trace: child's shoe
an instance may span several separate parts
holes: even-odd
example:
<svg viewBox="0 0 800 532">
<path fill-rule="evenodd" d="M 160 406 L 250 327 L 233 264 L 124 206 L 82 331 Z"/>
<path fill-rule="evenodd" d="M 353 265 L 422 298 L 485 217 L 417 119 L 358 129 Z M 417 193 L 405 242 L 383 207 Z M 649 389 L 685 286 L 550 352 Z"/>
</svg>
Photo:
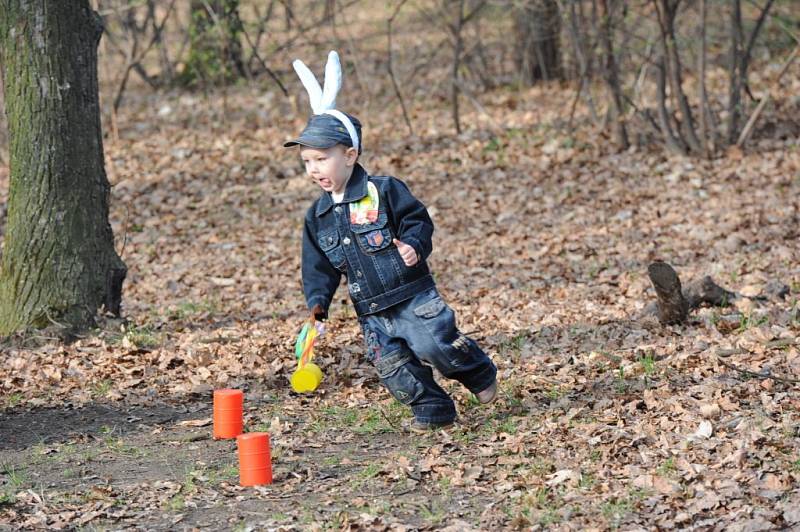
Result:
<svg viewBox="0 0 800 532">
<path fill-rule="evenodd" d="M 478 401 L 482 404 L 488 404 L 493 402 L 497 397 L 497 380 L 495 379 L 491 385 L 482 391 L 476 394 Z"/>
<path fill-rule="evenodd" d="M 418 433 L 426 433 L 440 429 L 449 427 L 453 425 L 455 421 L 439 422 L 423 422 L 415 420 L 407 427 L 411 432 Z"/>
</svg>

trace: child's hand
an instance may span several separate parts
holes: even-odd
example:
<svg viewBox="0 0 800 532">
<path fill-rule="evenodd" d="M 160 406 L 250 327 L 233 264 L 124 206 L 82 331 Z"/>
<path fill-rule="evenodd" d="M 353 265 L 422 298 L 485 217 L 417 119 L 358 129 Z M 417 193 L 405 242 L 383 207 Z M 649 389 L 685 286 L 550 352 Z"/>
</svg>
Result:
<svg viewBox="0 0 800 532">
<path fill-rule="evenodd" d="M 419 258 L 414 248 L 396 238 L 392 240 L 394 244 L 397 248 L 406 266 L 410 267 L 415 265 L 419 262 Z"/>
</svg>

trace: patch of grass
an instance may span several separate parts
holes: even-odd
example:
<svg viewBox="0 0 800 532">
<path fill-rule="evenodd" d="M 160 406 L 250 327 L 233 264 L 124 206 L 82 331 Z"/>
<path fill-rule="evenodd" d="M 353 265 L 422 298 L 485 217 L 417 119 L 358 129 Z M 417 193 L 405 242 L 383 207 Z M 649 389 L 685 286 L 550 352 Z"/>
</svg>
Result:
<svg viewBox="0 0 800 532">
<path fill-rule="evenodd" d="M 451 437 L 456 441 L 464 445 L 468 445 L 472 443 L 478 439 L 479 435 L 475 432 L 461 426 L 456 426 L 450 433 Z"/>
<path fill-rule="evenodd" d="M 176 306 L 169 309 L 166 314 L 169 319 L 179 320 L 206 313 L 213 314 L 217 312 L 219 308 L 217 302 L 209 300 L 204 300 L 198 303 L 191 301 L 183 301 Z"/>
<path fill-rule="evenodd" d="M 800 473 L 800 459 L 798 459 L 791 463 L 791 467 L 792 471 L 796 473 Z"/>
<path fill-rule="evenodd" d="M 594 474 L 590 472 L 582 473 L 580 477 L 579 484 L 579 488 L 588 490 L 592 488 L 596 484 L 597 480 Z"/>
<path fill-rule="evenodd" d="M 601 271 L 608 268 L 608 264 L 606 263 L 593 262 L 590 266 L 587 271 L 587 277 L 592 280 L 598 276 Z"/>
<path fill-rule="evenodd" d="M 351 408 L 335 406 L 331 406 L 324 409 L 323 413 L 326 417 L 331 418 L 337 424 L 346 424 L 351 425 L 356 423 L 358 419 L 358 412 L 355 408 Z"/>
<path fill-rule="evenodd" d="M 0 465 L 0 472 L 6 479 L 7 485 L 13 488 L 18 489 L 27 481 L 23 471 L 12 464 L 5 463 L 5 464 Z"/>
<path fill-rule="evenodd" d="M 427 505 L 421 505 L 420 512 L 421 517 L 432 525 L 436 525 L 442 522 L 446 514 L 442 506 L 432 501 Z"/>
<path fill-rule="evenodd" d="M 603 516 L 610 522 L 613 527 L 617 527 L 619 523 L 632 509 L 631 502 L 625 498 L 623 499 L 613 499 L 602 504 L 600 508 Z"/>
<path fill-rule="evenodd" d="M 615 389 L 618 394 L 622 394 L 626 393 L 628 388 L 628 384 L 625 375 L 623 366 L 620 366 L 617 373 L 617 376 L 615 380 Z"/>
<path fill-rule="evenodd" d="M 208 481 L 208 477 L 204 474 L 208 471 L 204 468 L 186 467 L 184 475 L 184 479 L 178 492 L 165 502 L 164 507 L 168 510 L 177 512 L 186 509 L 186 496 L 197 492 L 197 488 L 196 481 L 200 479 L 201 482 Z"/>
<path fill-rule="evenodd" d="M 12 505 L 16 503 L 16 498 L 15 493 L 26 483 L 27 479 L 23 471 L 11 464 L 5 463 L 0 465 L 0 473 L 5 479 L 4 486 L 0 487 L 0 507 L 7 505 Z"/>
<path fill-rule="evenodd" d="M 657 468 L 657 472 L 659 475 L 667 477 L 673 474 L 677 469 L 674 462 L 674 457 L 669 457 Z"/>
<path fill-rule="evenodd" d="M 238 477 L 239 471 L 238 467 L 234 464 L 227 464 L 229 465 L 220 464 L 220 466 L 201 470 L 200 474 L 195 473 L 194 478 L 215 486 L 219 484 L 223 481 L 233 481 Z"/>
<path fill-rule="evenodd" d="M 327 457 L 323 459 L 323 465 L 327 467 L 334 467 L 339 465 L 341 461 L 341 460 L 338 456 L 334 455 Z"/>
<path fill-rule="evenodd" d="M 360 487 L 365 483 L 371 479 L 375 477 L 381 472 L 382 468 L 380 464 L 375 463 L 371 463 L 364 467 L 357 473 L 353 479 L 352 484 L 353 488 L 356 489 Z"/>
<path fill-rule="evenodd" d="M 372 463 L 363 468 L 359 473 L 358 477 L 362 479 L 369 479 L 375 477 L 381 470 L 381 465 L 374 463 Z"/>
<path fill-rule="evenodd" d="M 509 418 L 500 423 L 497 427 L 497 433 L 515 434 L 517 431 L 517 423 L 513 419 Z"/>
<path fill-rule="evenodd" d="M 143 450 L 125 443 L 122 438 L 114 438 L 109 436 L 105 438 L 104 442 L 107 450 L 119 455 L 137 458 L 144 457 L 147 453 Z"/>
<path fill-rule="evenodd" d="M 380 404 L 371 405 L 363 411 L 357 408 L 335 406 L 327 406 L 318 412 L 308 427 L 311 432 L 316 433 L 332 430 L 341 431 L 351 431 L 357 434 L 368 435 L 396 432 L 402 420 L 407 414 L 407 408 L 397 401 L 393 401 L 387 407 Z"/>
<path fill-rule="evenodd" d="M 78 455 L 79 459 L 79 464 L 84 464 L 93 461 L 100 453 L 96 450 L 91 449 L 82 452 Z"/>
<path fill-rule="evenodd" d="M 103 380 L 92 385 L 92 396 L 95 398 L 104 397 L 108 394 L 112 387 L 112 380 Z"/>
<path fill-rule="evenodd" d="M 502 341 L 499 347 L 500 354 L 505 354 L 510 353 L 519 355 L 524 344 L 530 335 L 530 331 L 526 330 L 522 330 L 513 336 Z"/>
<path fill-rule="evenodd" d="M 16 502 L 16 498 L 14 494 L 8 491 L 4 490 L 0 490 L 0 507 L 7 505 L 14 505 Z"/>
<path fill-rule="evenodd" d="M 549 389 L 547 390 L 546 395 L 548 398 L 554 401 L 559 399 L 564 393 L 559 385 L 551 385 Z"/>
<path fill-rule="evenodd" d="M 281 522 L 290 520 L 292 518 L 288 515 L 280 512 L 277 512 L 272 514 L 269 518 L 272 521 Z"/>
<path fill-rule="evenodd" d="M 169 499 L 165 504 L 165 509 L 170 511 L 177 512 L 182 510 L 186 508 L 185 498 L 180 492 Z"/>
<path fill-rule="evenodd" d="M 399 427 L 403 412 L 393 405 L 403 406 L 399 402 L 393 401 L 387 410 L 382 410 L 382 406 L 378 404 L 371 405 L 355 425 L 352 430 L 358 434 L 363 434 L 370 435 L 375 434 L 397 432 L 395 427 Z"/>
<path fill-rule="evenodd" d="M 154 348 L 160 344 L 160 340 L 151 326 L 146 324 L 139 326 L 132 324 L 125 332 L 121 340 L 127 339 L 131 343 L 139 348 L 146 349 Z"/>
<path fill-rule="evenodd" d="M 533 514 L 532 509 L 538 510 L 538 514 L 537 523 L 544 527 L 558 523 L 563 519 L 559 511 L 563 504 L 562 497 L 556 492 L 547 487 L 542 487 L 537 489 L 534 493 L 524 496 L 521 500 L 522 507 L 521 514 L 530 520 Z"/>
<path fill-rule="evenodd" d="M 740 323 L 736 333 L 742 333 L 751 328 L 760 326 L 768 323 L 769 319 L 766 315 L 756 317 L 751 314 L 747 315 L 742 314 L 740 318 Z"/>
<path fill-rule="evenodd" d="M 650 495 L 650 491 L 642 488 L 632 487 L 628 491 L 627 496 L 620 498 L 614 498 L 603 503 L 600 508 L 602 514 L 609 522 L 610 528 L 616 529 L 624 518 L 633 511 L 635 503 L 640 502 Z"/>
<path fill-rule="evenodd" d="M 14 392 L 5 397 L 5 408 L 12 408 L 20 404 L 25 396 L 20 392 Z"/>
<path fill-rule="evenodd" d="M 640 357 L 639 361 L 646 376 L 651 376 L 655 371 L 655 360 L 654 355 L 652 351 L 648 351 L 648 352 Z"/>
<path fill-rule="evenodd" d="M 555 470 L 553 463 L 545 459 L 540 457 L 536 457 L 530 462 L 528 470 L 529 471 L 536 476 L 543 477 L 548 474 L 549 474 Z"/>
<path fill-rule="evenodd" d="M 356 409 L 352 408 L 336 406 L 327 406 L 316 412 L 314 418 L 307 428 L 313 433 L 323 432 L 334 428 L 338 429 L 355 426 L 358 419 L 358 413 Z"/>
</svg>

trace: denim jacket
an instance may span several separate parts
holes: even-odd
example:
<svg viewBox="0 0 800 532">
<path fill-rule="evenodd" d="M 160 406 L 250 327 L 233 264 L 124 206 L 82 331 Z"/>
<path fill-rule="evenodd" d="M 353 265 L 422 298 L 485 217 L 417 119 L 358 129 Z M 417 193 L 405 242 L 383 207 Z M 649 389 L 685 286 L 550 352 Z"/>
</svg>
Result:
<svg viewBox="0 0 800 532">
<path fill-rule="evenodd" d="M 424 205 L 414 197 L 402 180 L 387 176 L 370 176 L 360 164 L 356 164 L 346 187 L 342 202 L 335 205 L 330 193 L 324 192 L 312 205 L 305 217 L 302 248 L 302 282 L 305 296 L 309 309 L 318 303 L 326 314 L 342 276 L 346 273 L 350 298 L 358 316 L 379 312 L 434 286 L 434 282 L 426 261 L 432 250 L 433 223 Z M 418 254 L 419 262 L 411 267 L 406 266 L 393 241 L 394 237 L 412 246 Z"/>
</svg>

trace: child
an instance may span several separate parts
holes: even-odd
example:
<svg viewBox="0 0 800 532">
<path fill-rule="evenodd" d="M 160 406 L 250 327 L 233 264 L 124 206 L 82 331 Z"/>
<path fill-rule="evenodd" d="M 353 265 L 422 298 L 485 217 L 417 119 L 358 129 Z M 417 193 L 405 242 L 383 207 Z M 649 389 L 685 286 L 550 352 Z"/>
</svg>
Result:
<svg viewBox="0 0 800 532">
<path fill-rule="evenodd" d="M 338 56 L 333 50 L 329 55 L 323 89 L 302 61 L 295 61 L 294 66 L 308 92 L 314 113 L 298 138 L 286 143 L 286 147 L 298 145 L 307 173 L 324 190 L 305 215 L 302 251 L 302 282 L 307 303 L 315 319 L 324 320 L 342 274 L 346 274 L 349 293 L 366 340 L 368 360 L 376 366 L 381 381 L 397 400 L 411 407 L 415 418 L 410 428 L 417 433 L 451 425 L 457 416 L 453 400 L 433 379 L 432 365 L 446 377 L 462 382 L 484 404 L 492 402 L 497 394 L 496 367 L 476 343 L 457 330 L 455 314 L 438 293 L 426 261 L 432 250 L 433 224 L 424 205 L 414 197 L 403 182 L 393 177 L 369 175 L 357 161 L 361 151 L 361 124 L 356 118 L 335 109 L 335 99 L 341 84 L 341 69 Z"/>
</svg>

